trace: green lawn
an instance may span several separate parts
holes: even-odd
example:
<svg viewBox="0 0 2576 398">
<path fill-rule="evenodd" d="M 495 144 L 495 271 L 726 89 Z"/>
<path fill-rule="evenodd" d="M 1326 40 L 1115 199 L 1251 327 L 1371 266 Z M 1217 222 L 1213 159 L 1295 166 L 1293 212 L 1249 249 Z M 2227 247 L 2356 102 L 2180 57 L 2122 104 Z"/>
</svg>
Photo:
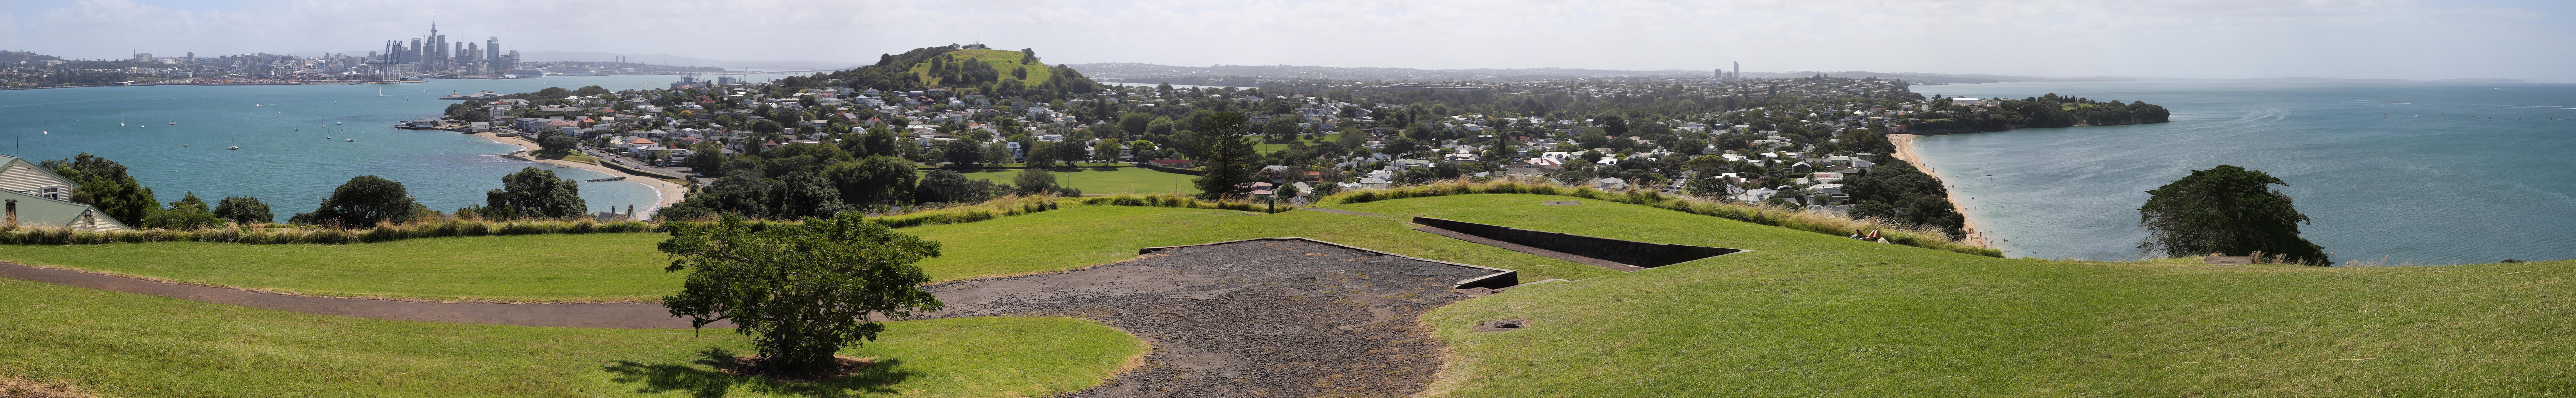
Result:
<svg viewBox="0 0 2576 398">
<path fill-rule="evenodd" d="M 715 355 L 748 355 L 748 340 L 727 329 L 576 329 L 405 322 L 300 314 L 87 289 L 0 278 L 0 372 L 0 376 L 69 383 L 100 396 L 158 397 L 519 396 L 804 396 L 836 391 L 847 395 L 970 396 L 1005 397 L 1054 395 L 1095 385 L 1146 349 L 1136 338 L 1097 323 L 1069 318 L 986 317 L 892 322 L 877 342 L 844 351 L 844 355 L 879 358 L 888 366 L 837 382 L 782 384 L 726 376 L 703 362 Z"/>
<path fill-rule="evenodd" d="M 1280 144 L 1256 143 L 1255 148 L 1257 152 L 1265 154 L 1287 149 L 1290 145 L 1284 143 Z M 1341 133 L 1327 133 L 1321 141 L 1313 141 L 1308 144 L 1310 146 L 1323 142 L 1336 142 Z"/>
<path fill-rule="evenodd" d="M 312 295 L 502 301 L 652 301 L 677 291 L 683 274 L 663 272 L 668 261 L 653 247 L 666 236 L 649 233 L 440 238 L 343 245 L 255 245 L 184 242 L 63 246 L 0 245 L 0 259 L 30 264 L 66 267 L 213 285 L 264 289 Z M 1127 259 L 1139 248 L 1261 237 L 1305 236 L 1416 256 L 1520 270 L 1529 278 L 1577 278 L 1609 273 L 1596 268 L 1464 242 L 1417 231 L 1400 219 L 1307 212 L 1264 214 L 1221 210 L 1072 205 L 1058 210 L 973 223 L 914 227 L 899 230 L 942 242 L 944 255 L 919 263 L 930 276 L 940 281 L 1064 270 Z"/>
<path fill-rule="evenodd" d="M 1051 77 L 1052 69 L 1044 63 L 1019 64 L 1026 55 L 1018 51 L 987 49 L 963 49 L 946 53 L 960 61 L 964 61 L 970 58 L 987 64 L 1000 73 L 1000 78 L 1005 80 L 1016 79 L 1011 75 L 1015 69 L 1026 67 L 1027 74 L 1023 83 L 1033 87 Z M 925 82 L 936 83 L 929 80 L 926 74 L 929 66 L 928 61 L 912 66 L 911 71 L 918 76 L 924 76 Z"/>
<path fill-rule="evenodd" d="M 653 246 L 668 236 L 654 233 L 604 234 L 437 238 L 348 245 L 276 245 L 179 242 L 95 245 L 0 245 L 0 259 L 35 265 L 57 266 L 215 285 L 271 289 L 326 296 L 419 298 L 442 300 L 551 301 L 653 301 L 676 292 L 683 274 L 663 272 L 669 262 Z"/>
<path fill-rule="evenodd" d="M 1137 193 L 1142 194 L 1166 193 L 1195 194 L 1199 191 L 1191 183 L 1197 176 L 1164 172 L 1135 167 L 1122 167 L 1107 171 L 1099 171 L 1092 169 L 1056 169 L 1048 172 L 1056 176 L 1058 185 L 1078 189 L 1087 194 Z M 1016 169 L 1002 169 L 997 170 L 963 173 L 967 178 L 988 180 L 998 184 L 1010 184 L 1020 171 Z"/>
<path fill-rule="evenodd" d="M 1462 359 L 1439 386 L 1459 396 L 2562 396 L 2576 395 L 2576 327 L 2576 261 L 2427 267 L 2325 268 L 2282 266 L 2209 267 L 2188 262 L 2110 263 L 2001 259 L 1865 242 L 1640 206 L 1588 200 L 1581 206 L 1540 206 L 1539 201 L 1566 197 L 1527 195 L 1466 195 L 1384 201 L 1336 207 L 1392 215 L 1421 215 L 1604 237 L 1752 249 L 1748 252 L 1590 280 L 1530 286 L 1442 308 L 1426 316 Z M 1472 332 L 1473 323 L 1491 319 L 1530 319 L 1528 329 L 1502 333 Z"/>
</svg>

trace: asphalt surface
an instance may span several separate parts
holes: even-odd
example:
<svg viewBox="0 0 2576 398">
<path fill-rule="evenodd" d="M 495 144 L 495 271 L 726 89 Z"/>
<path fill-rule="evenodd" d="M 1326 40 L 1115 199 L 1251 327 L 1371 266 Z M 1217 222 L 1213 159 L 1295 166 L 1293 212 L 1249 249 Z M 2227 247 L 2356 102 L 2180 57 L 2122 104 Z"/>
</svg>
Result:
<svg viewBox="0 0 2576 398">
<path fill-rule="evenodd" d="M 1129 261 L 1058 273 L 946 283 L 927 288 L 950 307 L 927 317 L 1013 315 L 1068 316 L 1099 320 L 1149 341 L 1155 346 L 1143 365 L 1102 386 L 1071 395 L 1075 397 L 1277 397 L 1310 396 L 1401 397 L 1423 390 L 1439 370 L 1443 348 L 1417 320 L 1423 312 L 1468 297 L 1449 288 L 1459 280 L 1489 274 L 1490 270 L 1430 262 L 1304 241 L 1266 240 L 1167 249 Z"/>
</svg>

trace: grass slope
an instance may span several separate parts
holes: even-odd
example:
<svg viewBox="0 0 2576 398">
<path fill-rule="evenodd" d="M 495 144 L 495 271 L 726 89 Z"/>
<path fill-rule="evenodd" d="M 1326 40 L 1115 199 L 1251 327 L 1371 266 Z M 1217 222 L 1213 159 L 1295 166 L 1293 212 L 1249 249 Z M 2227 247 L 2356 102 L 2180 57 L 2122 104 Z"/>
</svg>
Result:
<svg viewBox="0 0 2576 398">
<path fill-rule="evenodd" d="M 94 245 L 0 245 L 0 258 L 27 264 L 65 267 L 214 285 L 272 289 L 324 296 L 416 298 L 442 300 L 547 301 L 650 301 L 675 292 L 683 275 L 662 271 L 668 262 L 654 246 L 668 236 L 654 233 L 615 233 L 412 239 L 392 242 L 336 245 L 275 245 L 178 242 Z"/>
<path fill-rule="evenodd" d="M 363 395 L 445 397 L 506 396 L 797 396 L 834 391 L 853 396 L 1044 396 L 1093 386 L 1146 349 L 1136 338 L 1094 322 L 1065 318 L 986 317 L 892 322 L 879 340 L 843 354 L 884 359 L 889 366 L 838 382 L 782 384 L 726 376 L 706 364 L 715 352 L 748 354 L 748 340 L 723 328 L 703 331 L 546 328 L 386 321 L 290 313 L 78 288 L 0 278 L 0 358 L 0 379 L 17 378 L 69 383 L 102 396 L 281 397 Z"/>
<path fill-rule="evenodd" d="M 677 291 L 682 275 L 662 271 L 668 262 L 653 246 L 666 237 L 657 233 L 438 238 L 346 245 L 250 245 L 183 242 L 60 246 L 0 245 L 0 258 L 23 263 L 118 273 L 194 283 L 284 291 L 309 295 L 499 301 L 651 301 Z M 1521 270 L 1523 280 L 1590 277 L 1610 273 L 1598 268 L 1469 243 L 1412 230 L 1403 219 L 1295 211 L 1273 214 L 1201 209 L 1070 205 L 1057 210 L 972 223 L 925 226 L 900 229 L 944 244 L 944 255 L 919 264 L 938 281 L 1059 271 L 1131 258 L 1139 248 L 1262 237 L 1303 236 L 1421 257 Z"/>
<path fill-rule="evenodd" d="M 2108 263 L 1999 259 L 1839 238 L 1640 206 L 1594 201 L 1578 206 L 1540 206 L 1561 196 L 1474 195 L 1394 200 L 1336 207 L 1392 215 L 1420 215 L 1614 238 L 1752 249 L 1742 253 L 1578 282 L 1535 285 L 1446 307 L 1426 316 L 1463 359 L 1437 387 L 1459 396 L 2560 396 L 2576 393 L 2576 348 L 2565 336 L 2576 329 L 2576 261 L 2431 267 L 2327 268 L 2276 266 L 2213 267 L 2184 263 Z M 1492 319 L 1528 319 L 1531 328 L 1503 333 L 1472 332 L 1473 323 Z"/>
<path fill-rule="evenodd" d="M 1197 194 L 1198 190 L 1191 185 L 1196 176 L 1174 173 L 1170 173 L 1135 167 L 1124 167 L 1106 171 L 1087 169 L 1069 169 L 1048 171 L 1056 176 L 1058 185 L 1078 189 L 1087 195 L 1094 194 L 1135 193 L 1141 194 L 1172 193 L 1187 195 Z M 988 180 L 998 184 L 1011 184 L 1020 171 L 1008 169 L 999 169 L 990 171 L 963 173 L 967 178 Z"/>
<path fill-rule="evenodd" d="M 963 49 L 946 53 L 960 61 L 973 60 L 986 63 L 1000 73 L 1000 78 L 1004 80 L 1014 79 L 1011 71 L 1025 66 L 1028 73 L 1023 83 L 1032 86 L 1045 81 L 1053 75 L 1051 68 L 1043 64 L 1019 64 L 1026 55 L 1018 51 L 985 49 Z M 929 62 L 924 62 L 912 66 L 911 71 L 917 76 L 921 76 L 925 83 L 936 85 L 940 83 L 928 76 Z"/>
</svg>

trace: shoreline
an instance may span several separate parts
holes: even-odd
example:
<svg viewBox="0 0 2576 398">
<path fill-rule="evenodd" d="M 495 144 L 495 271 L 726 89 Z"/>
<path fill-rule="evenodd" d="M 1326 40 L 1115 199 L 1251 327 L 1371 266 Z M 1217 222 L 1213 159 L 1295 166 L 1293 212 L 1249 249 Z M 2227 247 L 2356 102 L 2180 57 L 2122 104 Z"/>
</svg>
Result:
<svg viewBox="0 0 2576 398">
<path fill-rule="evenodd" d="M 504 156 L 546 164 L 583 169 L 610 175 L 629 177 L 622 181 L 636 182 L 653 189 L 657 198 L 648 206 L 640 206 L 636 211 L 639 219 L 644 218 L 641 214 L 653 213 L 659 209 L 673 205 L 685 198 L 688 191 L 687 187 L 658 178 L 632 175 L 626 172 L 595 164 L 553 159 L 536 158 L 528 155 L 540 148 L 533 142 L 520 137 L 503 137 L 491 132 L 467 134 L 473 136 L 485 138 L 494 142 L 519 146 L 524 149 Z M 611 209 L 619 212 L 623 209 Z"/>
<path fill-rule="evenodd" d="M 1970 206 L 1961 199 L 1954 186 L 1941 176 L 1932 165 L 1921 157 L 1914 143 L 1914 139 L 1920 136 L 1915 134 L 1887 134 L 1888 138 L 1896 149 L 1895 158 L 1912 164 L 1920 171 L 1942 183 L 1947 198 L 1953 205 L 1955 211 L 1962 215 L 1963 229 L 1966 233 L 1965 243 L 1984 248 L 1995 248 L 1992 241 L 1979 229 L 1975 217 L 1964 210 Z"/>
</svg>

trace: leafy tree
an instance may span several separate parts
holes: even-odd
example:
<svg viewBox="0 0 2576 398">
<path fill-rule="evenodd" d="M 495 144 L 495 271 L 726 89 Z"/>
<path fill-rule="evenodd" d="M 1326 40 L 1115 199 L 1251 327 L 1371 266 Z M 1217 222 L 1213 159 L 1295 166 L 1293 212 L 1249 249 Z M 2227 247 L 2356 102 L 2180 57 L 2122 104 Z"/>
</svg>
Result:
<svg viewBox="0 0 2576 398">
<path fill-rule="evenodd" d="M 973 166 L 988 160 L 984 156 L 984 148 L 976 141 L 960 139 L 956 140 L 945 141 L 940 144 L 947 161 L 958 166 Z"/>
<path fill-rule="evenodd" d="M 207 204 L 189 192 L 182 200 L 169 203 L 169 207 L 152 213 L 140 221 L 140 227 L 179 230 L 190 230 L 221 225 L 225 221 L 208 210 Z"/>
<path fill-rule="evenodd" d="M 1147 133 L 1153 121 L 1157 119 L 1154 115 L 1138 112 L 1131 112 L 1120 116 L 1119 121 L 1119 126 L 1121 131 L 1129 135 L 1141 135 Z"/>
<path fill-rule="evenodd" d="M 274 217 L 268 204 L 253 197 L 239 196 L 237 197 L 227 197 L 218 202 L 217 206 L 212 211 L 216 216 L 233 222 L 237 224 L 257 224 L 274 222 Z"/>
<path fill-rule="evenodd" d="M 1964 236 L 1964 217 L 1948 199 L 1948 193 L 1939 181 L 1903 161 L 1890 159 L 1888 163 L 1880 165 L 1865 173 L 1855 175 L 1844 180 L 1844 190 L 1855 203 L 1853 215 L 1937 228 L 1954 237 Z"/>
<path fill-rule="evenodd" d="M 551 171 L 527 166 L 521 171 L 502 177 L 503 188 L 487 191 L 486 217 L 505 219 L 526 217 L 531 218 L 563 219 L 580 217 L 588 214 L 586 203 L 578 194 L 578 181 L 566 178 L 559 178 Z"/>
<path fill-rule="evenodd" d="M 129 222 L 141 222 L 160 205 L 150 188 L 143 186 L 127 173 L 127 167 L 111 160 L 83 152 L 70 159 L 42 161 L 39 165 L 77 184 L 71 193 L 70 201 L 91 205 L 101 213 L 114 219 Z"/>
<path fill-rule="evenodd" d="M 1036 194 L 1059 191 L 1056 178 L 1053 174 L 1037 168 L 1027 168 L 1016 174 L 1013 183 L 1020 194 Z"/>
<path fill-rule="evenodd" d="M 1059 152 L 1054 148 L 1062 143 L 1056 142 L 1037 142 L 1032 145 L 1025 146 L 1025 166 L 1034 168 L 1052 167 Z"/>
<path fill-rule="evenodd" d="M 583 96 L 593 96 L 609 94 L 611 92 L 598 85 L 592 85 L 579 88 L 572 93 Z"/>
<path fill-rule="evenodd" d="M 916 168 L 912 162 L 890 156 L 868 156 L 855 161 L 837 163 L 827 168 L 823 173 L 833 183 L 840 194 L 842 202 L 852 208 L 865 208 L 882 205 L 910 203 L 917 180 Z"/>
<path fill-rule="evenodd" d="M 1097 162 L 1106 162 L 1116 160 L 1122 148 L 1117 140 L 1111 139 L 1102 139 L 1097 142 L 1090 152 L 1090 159 Z"/>
<path fill-rule="evenodd" d="M 2206 170 L 2194 170 L 2188 176 L 2150 191 L 2151 197 L 2140 209 L 2140 226 L 2149 229 L 2149 236 L 2140 244 L 2140 248 L 2175 255 L 2214 253 L 2232 256 L 2245 256 L 2257 252 L 2295 262 L 2323 265 L 2329 261 L 2322 248 L 2299 236 L 2298 223 L 2309 222 L 2309 217 L 2296 211 L 2289 196 L 2268 186 L 2274 184 L 2288 185 L 2284 181 L 2260 171 L 2229 165 L 2222 165 Z"/>
<path fill-rule="evenodd" d="M 543 132 L 536 141 L 540 148 L 539 151 L 549 154 L 568 154 L 578 149 L 578 140 L 559 131 L 550 131 Z"/>
<path fill-rule="evenodd" d="M 1251 181 L 1256 168 L 1252 162 L 1256 156 L 1252 143 L 1245 139 L 1246 118 L 1239 112 L 1216 112 L 1200 121 L 1203 133 L 1191 144 L 1196 153 L 1203 175 L 1195 180 L 1202 199 L 1216 199 L 1238 197 L 1241 189 L 1238 185 Z"/>
<path fill-rule="evenodd" d="M 672 224 L 672 237 L 657 246 L 674 260 L 666 271 L 689 271 L 681 293 L 662 299 L 673 316 L 691 317 L 694 328 L 722 320 L 736 324 L 737 332 L 752 338 L 758 354 L 756 366 L 767 373 L 786 376 L 810 376 L 838 370 L 835 351 L 874 340 L 885 327 L 867 319 L 872 314 L 898 319 L 943 308 L 943 304 L 919 286 L 931 281 L 914 262 L 940 255 L 940 243 L 893 231 L 853 211 L 829 218 L 809 217 L 802 224 L 750 224 L 729 214 L 711 225 Z"/>
<path fill-rule="evenodd" d="M 347 228 L 362 228 L 385 222 L 400 222 L 409 220 L 418 206 L 408 194 L 403 184 L 371 175 L 361 175 L 353 178 L 339 187 L 312 214 L 311 222 Z"/>
<path fill-rule="evenodd" d="M 971 180 L 954 171 L 943 169 L 926 172 L 914 191 L 916 203 L 949 203 L 978 202 L 991 198 L 990 187 L 991 183 L 983 180 Z"/>
</svg>

